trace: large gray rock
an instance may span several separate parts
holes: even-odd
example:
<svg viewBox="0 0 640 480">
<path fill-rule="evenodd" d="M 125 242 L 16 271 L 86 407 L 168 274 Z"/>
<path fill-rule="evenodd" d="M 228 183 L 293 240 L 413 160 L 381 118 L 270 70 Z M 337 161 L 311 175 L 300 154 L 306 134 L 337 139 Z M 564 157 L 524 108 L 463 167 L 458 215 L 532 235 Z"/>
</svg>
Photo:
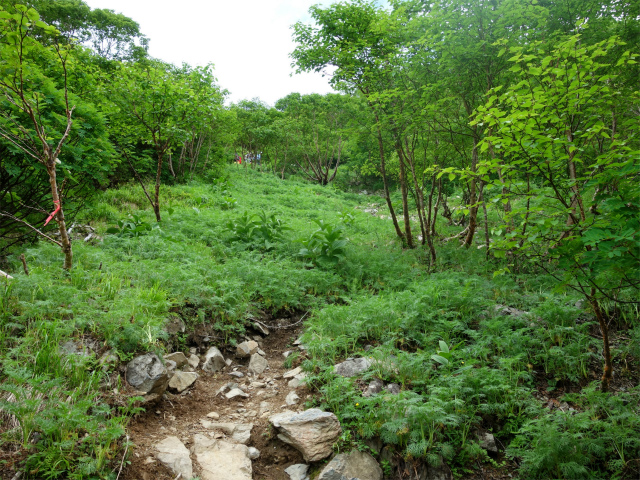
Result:
<svg viewBox="0 0 640 480">
<path fill-rule="evenodd" d="M 360 480 L 382 480 L 383 476 L 382 470 L 374 458 L 370 455 L 356 450 L 354 450 L 348 454 L 340 454 L 333 458 L 325 467 L 317 478 L 317 480 L 350 480 L 353 478 Z"/>
<path fill-rule="evenodd" d="M 264 370 L 268 367 L 268 363 L 266 359 L 259 354 L 257 352 L 251 356 L 250 362 L 248 368 L 248 372 L 255 375 L 259 375 L 264 372 Z"/>
<path fill-rule="evenodd" d="M 309 465 L 303 464 L 295 464 L 290 466 L 284 470 L 289 476 L 291 480 L 308 480 L 309 478 L 307 473 L 309 469 Z"/>
<path fill-rule="evenodd" d="M 231 443 L 220 440 L 212 439 L 200 434 L 196 434 L 193 438 L 193 445 L 192 450 L 201 469 L 200 480 L 252 480 L 252 466 L 248 448 L 244 445 Z"/>
<path fill-rule="evenodd" d="M 259 346 L 256 341 L 246 341 L 237 345 L 236 350 L 236 356 L 240 358 L 246 358 L 258 352 Z"/>
<path fill-rule="evenodd" d="M 310 409 L 300 413 L 286 411 L 272 416 L 268 419 L 278 431 L 278 438 L 283 442 L 291 445 L 302 453 L 305 461 L 310 462 L 321 460 L 329 456 L 332 452 L 332 446 L 342 432 L 340 424 L 336 416 L 332 413 L 323 411 L 319 409 Z"/>
<path fill-rule="evenodd" d="M 247 444 L 250 439 L 253 424 L 241 424 L 225 423 L 211 422 L 202 418 L 201 423 L 205 428 L 212 430 L 218 430 L 230 437 L 236 442 L 242 444 Z"/>
<path fill-rule="evenodd" d="M 139 391 L 148 394 L 155 394 L 162 395 L 168 386 L 169 380 L 168 371 L 160 359 L 156 354 L 150 353 L 145 355 L 139 356 L 130 361 L 126 370 L 126 381 Z"/>
<path fill-rule="evenodd" d="M 189 452 L 182 442 L 176 436 L 170 436 L 155 445 L 156 457 L 160 462 L 173 471 L 175 475 L 181 474 L 183 479 L 191 479 L 193 475 L 192 463 L 190 457 Z"/>
<path fill-rule="evenodd" d="M 369 359 L 362 357 L 358 358 L 352 359 L 347 359 L 346 361 L 341 363 L 334 366 L 334 372 L 338 375 L 345 377 L 352 377 L 359 374 L 364 372 L 370 367 L 372 363 Z"/>
<path fill-rule="evenodd" d="M 215 347 L 210 347 L 205 356 L 205 360 L 202 369 L 207 372 L 214 373 L 219 371 L 223 369 L 226 365 L 225 359 L 219 349 Z"/>
<path fill-rule="evenodd" d="M 167 361 L 171 361 L 175 362 L 176 366 L 176 368 L 180 369 L 188 364 L 188 361 L 185 355 L 181 352 L 175 352 L 164 356 L 164 360 Z"/>
<path fill-rule="evenodd" d="M 176 371 L 171 378 L 169 382 L 169 388 L 181 393 L 195 383 L 198 377 L 198 374 L 193 372 L 188 372 Z"/>
</svg>

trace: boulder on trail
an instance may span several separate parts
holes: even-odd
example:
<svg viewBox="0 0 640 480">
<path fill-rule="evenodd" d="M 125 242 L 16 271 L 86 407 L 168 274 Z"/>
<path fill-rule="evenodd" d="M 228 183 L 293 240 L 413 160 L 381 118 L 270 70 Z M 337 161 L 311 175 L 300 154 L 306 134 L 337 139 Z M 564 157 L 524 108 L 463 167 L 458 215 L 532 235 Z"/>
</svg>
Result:
<svg viewBox="0 0 640 480">
<path fill-rule="evenodd" d="M 155 394 L 162 395 L 165 391 L 169 382 L 169 375 L 167 369 L 156 354 L 149 353 L 144 355 L 136 357 L 128 363 L 126 370 L 126 381 L 130 384 L 137 390 L 146 394 Z"/>
<path fill-rule="evenodd" d="M 198 377 L 199 377 L 197 373 L 192 372 L 188 372 L 176 371 L 171 378 L 169 382 L 169 388 L 176 391 L 180 394 L 182 392 L 194 384 Z"/>
<path fill-rule="evenodd" d="M 190 366 L 195 369 L 197 368 L 200 362 L 200 360 L 197 355 L 191 353 L 187 361 Z"/>
<path fill-rule="evenodd" d="M 358 358 L 350 358 L 345 361 L 334 366 L 334 373 L 341 376 L 346 377 L 352 377 L 361 373 L 365 371 L 370 367 L 372 363 L 369 359 L 362 357 Z"/>
<path fill-rule="evenodd" d="M 259 354 L 257 352 L 251 356 L 251 359 L 248 368 L 248 372 L 255 375 L 259 375 L 263 373 L 266 369 L 268 367 L 268 363 L 266 359 Z"/>
<path fill-rule="evenodd" d="M 270 423 L 278 430 L 278 439 L 292 446 L 301 452 L 306 462 L 311 462 L 321 460 L 329 456 L 332 452 L 332 446 L 342 432 L 340 424 L 336 416 L 332 413 L 323 411 L 319 409 L 310 409 L 300 413 L 287 411 L 274 415 L 269 418 Z"/>
<path fill-rule="evenodd" d="M 190 457 L 189 452 L 182 442 L 176 436 L 170 436 L 155 445 L 156 453 L 156 458 L 176 475 L 181 475 L 181 478 L 187 479 L 191 479 L 193 475 L 192 463 Z"/>
<path fill-rule="evenodd" d="M 193 445 L 192 450 L 201 469 L 200 480 L 252 480 L 252 466 L 248 448 L 244 445 L 231 443 L 220 440 L 212 439 L 200 434 L 196 434 L 193 438 Z"/>
<path fill-rule="evenodd" d="M 222 354 L 218 348 L 214 347 L 210 347 L 205 356 L 205 360 L 202 369 L 207 372 L 214 373 L 220 371 L 227 365 Z"/>
<path fill-rule="evenodd" d="M 382 480 L 383 476 L 382 470 L 375 459 L 370 454 L 354 450 L 348 454 L 340 454 L 333 458 L 325 467 L 317 478 L 317 480 L 349 480 L 356 478 L 359 480 Z"/>
<path fill-rule="evenodd" d="M 258 343 L 254 341 L 245 341 L 237 345 L 236 350 L 236 356 L 240 358 L 246 358 L 258 352 L 259 347 Z"/>
</svg>

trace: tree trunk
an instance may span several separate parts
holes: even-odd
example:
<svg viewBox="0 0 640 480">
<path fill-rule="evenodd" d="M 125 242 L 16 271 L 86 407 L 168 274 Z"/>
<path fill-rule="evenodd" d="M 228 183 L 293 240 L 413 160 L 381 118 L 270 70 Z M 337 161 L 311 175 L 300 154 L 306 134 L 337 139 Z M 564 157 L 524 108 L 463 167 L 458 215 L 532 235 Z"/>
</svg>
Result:
<svg viewBox="0 0 640 480">
<path fill-rule="evenodd" d="M 159 203 L 159 196 L 161 176 L 163 160 L 164 155 L 162 151 L 158 151 L 158 158 L 156 178 L 155 187 L 154 202 L 152 204 L 157 223 L 161 222 L 160 210 Z"/>
<path fill-rule="evenodd" d="M 414 248 L 413 238 L 412 234 L 408 201 L 408 192 L 406 174 L 406 168 L 403 154 L 402 153 L 401 148 L 398 147 L 400 181 L 403 210 L 403 214 L 405 226 L 405 233 L 407 245 L 410 248 Z"/>
<path fill-rule="evenodd" d="M 469 215 L 469 222 L 467 234 L 464 241 L 464 245 L 467 249 L 472 245 L 475 232 L 477 225 L 477 213 L 478 209 L 477 205 L 476 180 L 475 176 L 478 159 L 478 142 L 477 132 L 474 131 L 473 142 L 472 158 L 471 171 L 472 175 L 470 184 Z"/>
<path fill-rule="evenodd" d="M 605 392 L 609 391 L 611 377 L 612 379 L 613 369 L 610 350 L 608 326 L 600 305 L 596 297 L 596 292 L 594 288 L 592 288 L 589 300 L 600 326 L 603 342 L 603 355 L 605 364 L 603 374 L 601 378 L 601 390 Z"/>
<path fill-rule="evenodd" d="M 379 124 L 379 119 L 376 111 L 374 113 L 377 126 L 377 134 L 380 158 L 381 160 L 381 170 L 383 181 L 385 197 L 393 223 L 397 235 L 405 244 L 405 238 L 400 228 L 391 202 L 386 173 L 386 167 L 383 144 L 382 136 Z"/>
<path fill-rule="evenodd" d="M 60 197 L 58 192 L 57 179 L 55 159 L 50 159 L 47 165 L 47 169 L 49 177 L 53 202 L 57 210 L 55 218 L 59 228 L 61 248 L 64 255 L 64 262 L 63 267 L 66 271 L 72 269 L 73 255 L 71 241 L 67 232 L 65 219 Z"/>
</svg>

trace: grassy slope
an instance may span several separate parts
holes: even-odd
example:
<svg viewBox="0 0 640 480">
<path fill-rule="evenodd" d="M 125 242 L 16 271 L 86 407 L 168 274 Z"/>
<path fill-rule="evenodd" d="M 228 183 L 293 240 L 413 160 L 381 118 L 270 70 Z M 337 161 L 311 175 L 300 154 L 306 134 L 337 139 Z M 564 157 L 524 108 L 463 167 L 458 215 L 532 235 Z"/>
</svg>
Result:
<svg viewBox="0 0 640 480">
<path fill-rule="evenodd" d="M 75 265 L 70 274 L 62 272 L 60 250 L 43 243 L 25 252 L 32 275 L 19 274 L 19 262 L 14 258 L 15 279 L 0 295 L 0 347 L 3 359 L 4 410 L 14 415 L 4 417 L 3 451 L 18 450 L 38 472 L 73 471 L 72 479 L 105 475 L 122 450 L 121 436 L 130 407 L 110 391 L 118 388 L 117 377 L 105 375 L 94 357 L 65 354 L 59 346 L 69 339 L 94 341 L 99 354 L 111 349 L 124 361 L 145 350 L 163 350 L 167 339 L 162 327 L 170 316 L 180 312 L 191 330 L 204 325 L 222 342 L 234 340 L 248 318 L 266 312 L 309 310 L 306 337 L 312 383 L 320 392 L 317 402 L 337 413 L 346 427 L 342 442 L 361 444 L 368 437 L 379 436 L 406 458 L 425 458 L 435 464 L 443 458 L 460 474 L 477 461 L 497 462 L 478 446 L 475 430 L 492 430 L 510 454 L 522 459 L 522 478 L 604 478 L 628 474 L 639 451 L 637 370 L 624 372 L 624 364 L 638 358 L 638 318 L 628 318 L 620 326 L 629 329 L 615 350 L 620 384 L 634 387 L 610 397 L 586 386 L 600 368 L 599 343 L 587 314 L 575 306 L 577 298 L 550 291 L 551 281 L 541 275 L 493 276 L 494 265 L 486 265 L 482 250 L 458 251 L 452 244 L 438 247 L 443 270 L 427 273 L 423 251 L 402 251 L 394 238 L 390 222 L 355 210 L 353 224 L 343 226 L 348 242 L 345 259 L 337 265 L 313 268 L 295 256 L 319 219 L 337 226 L 344 211 L 381 200 L 234 169 L 227 184 L 164 187 L 161 196 L 174 213 L 165 212 L 161 228 L 133 238 L 109 235 L 98 245 L 74 243 Z M 137 185 L 103 193 L 83 215 L 101 230 L 134 212 L 150 224 L 152 216 Z M 262 210 L 275 214 L 289 228 L 268 252 L 252 243 L 231 242 L 225 223 Z M 353 355 L 367 355 L 381 361 L 361 379 L 341 379 L 331 374 L 332 363 Z M 362 384 L 375 376 L 402 385 L 401 394 L 362 398 Z M 573 389 L 572 412 L 546 408 L 538 389 L 546 396 Z M 440 366 L 431 359 L 442 341 L 457 346 L 448 365 Z M 497 302 L 531 312 L 520 317 L 498 315 L 494 307 Z M 223 209 L 233 197 L 238 202 L 234 209 Z M 34 431 L 39 432 L 40 443 L 32 445 Z M 186 335 L 176 340 L 185 347 Z"/>
</svg>

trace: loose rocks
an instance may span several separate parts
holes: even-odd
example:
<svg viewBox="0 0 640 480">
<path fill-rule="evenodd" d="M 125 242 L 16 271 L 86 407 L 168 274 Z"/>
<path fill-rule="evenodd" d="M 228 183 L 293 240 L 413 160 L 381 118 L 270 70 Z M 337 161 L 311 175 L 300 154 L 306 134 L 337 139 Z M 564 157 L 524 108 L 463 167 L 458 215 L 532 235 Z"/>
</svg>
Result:
<svg viewBox="0 0 640 480">
<path fill-rule="evenodd" d="M 253 424 L 217 423 L 202 419 L 201 424 L 206 428 L 212 430 L 219 430 L 232 438 L 236 442 L 242 444 L 247 444 L 250 439 Z"/>
<path fill-rule="evenodd" d="M 156 394 L 161 395 L 166 389 L 169 382 L 169 376 L 167 370 L 157 355 L 150 353 L 135 358 L 127 365 L 126 374 L 127 382 L 139 391 L 150 394 Z"/>
<path fill-rule="evenodd" d="M 317 409 L 310 409 L 300 413 L 296 413 L 288 411 L 271 416 L 269 420 L 279 431 L 278 438 L 282 441 L 291 445 L 302 453 L 305 460 L 309 462 L 321 460 L 329 456 L 332 452 L 332 446 L 342 432 L 340 424 L 335 414 Z"/>
</svg>

